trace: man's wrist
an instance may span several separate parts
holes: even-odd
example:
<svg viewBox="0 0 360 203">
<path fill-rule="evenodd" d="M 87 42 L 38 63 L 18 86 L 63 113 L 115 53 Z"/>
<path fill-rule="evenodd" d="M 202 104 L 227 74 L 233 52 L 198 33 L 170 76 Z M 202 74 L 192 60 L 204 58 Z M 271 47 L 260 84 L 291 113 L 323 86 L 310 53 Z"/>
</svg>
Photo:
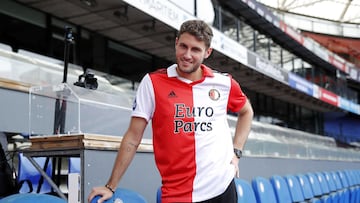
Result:
<svg viewBox="0 0 360 203">
<path fill-rule="evenodd" d="M 113 188 L 112 190 L 112 187 L 108 184 L 106 184 L 105 187 L 110 190 L 114 195 L 115 192 Z"/>
<path fill-rule="evenodd" d="M 242 156 L 242 150 L 235 148 L 234 149 L 234 153 L 239 160 Z"/>
</svg>

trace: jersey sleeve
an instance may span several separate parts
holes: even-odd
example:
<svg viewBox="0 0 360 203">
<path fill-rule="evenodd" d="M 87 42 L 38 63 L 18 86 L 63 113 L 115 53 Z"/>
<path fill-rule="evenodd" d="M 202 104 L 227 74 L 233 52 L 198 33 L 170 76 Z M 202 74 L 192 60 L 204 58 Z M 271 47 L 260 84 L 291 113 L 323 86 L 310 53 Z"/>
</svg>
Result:
<svg viewBox="0 0 360 203">
<path fill-rule="evenodd" d="M 133 103 L 132 113 L 131 116 L 134 117 L 140 117 L 145 119 L 148 121 L 152 118 L 154 111 L 155 106 L 154 97 L 154 92 L 152 83 L 149 74 L 146 74 L 141 81 L 137 90 L 136 96 Z"/>
<path fill-rule="evenodd" d="M 238 82 L 234 80 L 231 76 L 229 76 L 231 79 L 231 85 L 229 97 L 228 104 L 228 110 L 232 112 L 239 112 L 246 102 L 247 98 L 246 96 L 241 89 L 241 88 Z"/>
</svg>

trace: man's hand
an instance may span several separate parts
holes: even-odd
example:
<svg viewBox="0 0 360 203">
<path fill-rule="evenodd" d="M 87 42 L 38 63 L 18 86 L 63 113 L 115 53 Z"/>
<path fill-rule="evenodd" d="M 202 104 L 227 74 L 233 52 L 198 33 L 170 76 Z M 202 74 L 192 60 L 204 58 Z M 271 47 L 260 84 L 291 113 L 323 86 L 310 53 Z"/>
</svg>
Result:
<svg viewBox="0 0 360 203">
<path fill-rule="evenodd" d="M 94 187 L 88 197 L 88 203 L 90 203 L 92 199 L 96 196 L 100 196 L 102 197 L 98 199 L 97 203 L 102 203 L 106 200 L 111 198 L 113 194 L 109 189 L 104 186 L 102 187 Z"/>
<path fill-rule="evenodd" d="M 235 174 L 233 175 L 237 178 L 241 177 L 239 175 L 239 159 L 234 155 L 232 159 L 231 164 L 234 165 L 235 169 Z"/>
</svg>

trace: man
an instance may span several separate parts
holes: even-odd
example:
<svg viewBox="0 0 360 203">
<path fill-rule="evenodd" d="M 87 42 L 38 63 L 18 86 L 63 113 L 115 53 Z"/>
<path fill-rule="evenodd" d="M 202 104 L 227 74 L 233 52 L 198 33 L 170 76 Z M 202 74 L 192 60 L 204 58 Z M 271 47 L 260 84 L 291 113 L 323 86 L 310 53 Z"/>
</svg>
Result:
<svg viewBox="0 0 360 203">
<path fill-rule="evenodd" d="M 251 105 L 241 90 L 239 84 L 228 75 L 218 73 L 203 64 L 203 60 L 209 57 L 212 51 L 210 45 L 213 34 L 211 29 L 205 22 L 198 20 L 190 20 L 182 24 L 175 42 L 176 58 L 177 63 L 167 68 L 145 75 L 139 86 L 134 103 L 132 115 L 129 127 L 121 143 L 111 176 L 105 187 L 94 187 L 88 198 L 89 202 L 95 195 L 102 195 L 100 202 L 111 197 L 118 183 L 132 160 L 141 141 L 146 124 L 152 119 L 154 153 L 156 164 L 162 179 L 162 203 L 177 202 L 237 203 L 237 195 L 233 177 L 239 173 L 238 165 L 242 150 L 250 131 L 253 112 Z M 227 111 L 237 112 L 239 116 L 233 141 L 227 121 Z"/>
</svg>

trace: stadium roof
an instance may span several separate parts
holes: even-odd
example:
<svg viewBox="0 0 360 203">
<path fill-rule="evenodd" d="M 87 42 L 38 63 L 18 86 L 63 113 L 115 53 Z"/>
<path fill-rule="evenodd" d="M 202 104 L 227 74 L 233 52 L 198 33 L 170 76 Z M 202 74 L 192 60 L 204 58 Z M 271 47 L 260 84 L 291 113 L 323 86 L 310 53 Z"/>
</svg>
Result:
<svg viewBox="0 0 360 203">
<path fill-rule="evenodd" d="M 275 0 L 256 0 L 259 2 L 269 7 L 276 9 L 277 11 L 284 12 L 294 13 L 302 15 L 310 16 L 323 19 L 345 23 L 351 23 L 360 24 L 360 0 Z"/>
</svg>

